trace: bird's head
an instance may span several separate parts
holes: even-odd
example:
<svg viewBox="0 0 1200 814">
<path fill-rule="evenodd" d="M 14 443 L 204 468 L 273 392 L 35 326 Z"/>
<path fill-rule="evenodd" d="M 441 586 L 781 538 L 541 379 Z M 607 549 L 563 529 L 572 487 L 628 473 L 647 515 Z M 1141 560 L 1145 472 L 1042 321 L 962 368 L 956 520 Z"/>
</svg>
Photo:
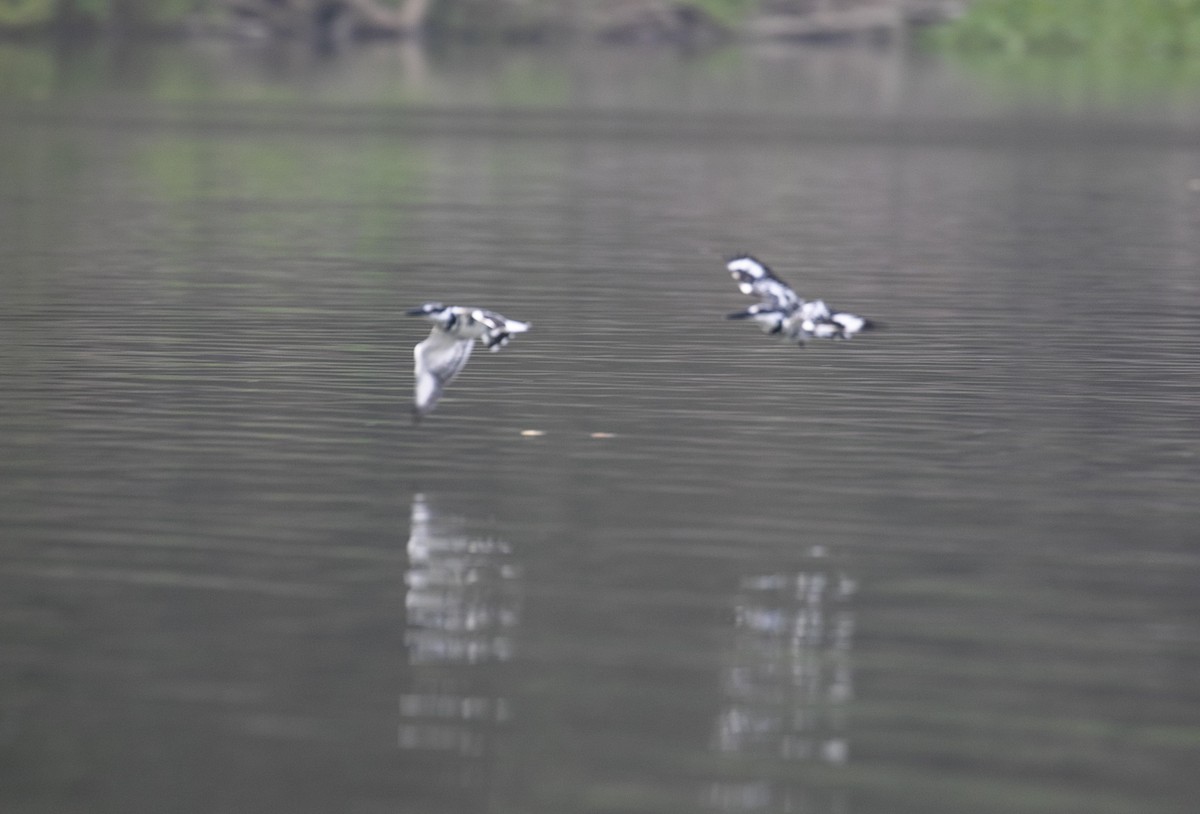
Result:
<svg viewBox="0 0 1200 814">
<path fill-rule="evenodd" d="M 753 283 L 770 277 L 771 273 L 767 267 L 755 258 L 747 254 L 743 254 L 730 259 L 727 263 L 727 268 L 738 283 L 743 293 L 751 293 Z"/>
<path fill-rule="evenodd" d="M 414 316 L 424 316 L 428 317 L 436 315 L 446 311 L 448 307 L 439 302 L 428 302 L 407 311 L 405 315 Z"/>
<path fill-rule="evenodd" d="M 449 328 L 457 320 L 452 306 L 448 306 L 438 302 L 427 302 L 418 307 L 408 310 L 405 315 L 423 317 L 428 319 L 443 328 Z"/>
</svg>

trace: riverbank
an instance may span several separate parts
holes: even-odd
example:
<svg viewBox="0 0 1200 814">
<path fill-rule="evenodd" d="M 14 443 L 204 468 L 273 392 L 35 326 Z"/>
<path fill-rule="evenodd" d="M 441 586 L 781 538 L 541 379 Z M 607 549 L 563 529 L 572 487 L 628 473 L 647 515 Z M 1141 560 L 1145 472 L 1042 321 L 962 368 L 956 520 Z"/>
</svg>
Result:
<svg viewBox="0 0 1200 814">
<path fill-rule="evenodd" d="M 478 40 L 539 41 L 574 38 L 626 43 L 667 42 L 693 43 L 729 39 L 812 41 L 889 38 L 910 27 L 940 22 L 961 14 L 968 0 L 670 0 L 398 0 L 203 0 L 199 3 L 176 0 L 145 0 L 114 4 L 90 4 L 72 0 L 13 0 L 0 6 L 0 35 L 12 37 L 68 33 L 101 35 L 184 36 L 224 36 L 289 39 L 345 39 L 437 37 Z"/>
</svg>

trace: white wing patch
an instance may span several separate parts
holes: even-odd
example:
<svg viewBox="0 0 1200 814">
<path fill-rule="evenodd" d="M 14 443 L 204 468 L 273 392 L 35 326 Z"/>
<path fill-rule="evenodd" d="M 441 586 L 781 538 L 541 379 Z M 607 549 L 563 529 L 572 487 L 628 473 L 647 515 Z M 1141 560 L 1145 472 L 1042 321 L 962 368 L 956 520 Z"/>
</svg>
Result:
<svg viewBox="0 0 1200 814">
<path fill-rule="evenodd" d="M 409 316 L 423 316 L 435 324 L 427 338 L 414 347 L 414 420 L 418 420 L 435 408 L 444 390 L 455 378 L 467 363 L 477 340 L 494 352 L 508 343 L 511 335 L 528 331 L 531 327 L 530 323 L 509 320 L 500 314 L 484 309 L 428 303 L 422 307 L 408 311 Z"/>
<path fill-rule="evenodd" d="M 804 319 L 817 321 L 830 319 L 830 310 L 826 305 L 823 300 L 814 300 L 806 302 L 801 305 L 800 311 Z"/>
<path fill-rule="evenodd" d="M 414 407 L 417 416 L 423 416 L 433 409 L 440 398 L 444 389 L 461 371 L 466 364 L 474 346 L 474 339 L 456 339 L 435 326 L 428 338 L 414 347 L 415 402 Z"/>
<path fill-rule="evenodd" d="M 727 269 L 732 273 L 743 273 L 756 280 L 771 276 L 765 267 L 759 262 L 752 257 L 744 256 L 732 260 L 727 263 Z"/>
<path fill-rule="evenodd" d="M 848 339 L 858 332 L 876 326 L 871 321 L 850 313 L 833 311 L 823 300 L 805 301 L 787 284 L 774 275 L 770 268 L 750 255 L 743 254 L 728 261 L 726 265 L 742 293 L 758 297 L 763 301 L 744 312 L 730 315 L 731 318 L 752 318 L 768 333 L 782 333 L 789 338 L 803 343 L 809 338 L 830 339 Z"/>
<path fill-rule="evenodd" d="M 484 344 L 491 352 L 496 352 L 507 344 L 511 335 L 528 331 L 532 324 L 509 319 L 497 313 L 482 309 L 476 309 L 471 315 L 474 322 L 484 326 L 485 330 L 481 337 Z"/>
<path fill-rule="evenodd" d="M 737 282 L 739 290 L 744 294 L 762 298 L 766 304 L 789 311 L 798 306 L 801 300 L 789 286 L 773 274 L 769 268 L 754 258 L 747 255 L 730 260 L 727 264 L 727 268 Z"/>
<path fill-rule="evenodd" d="M 860 331 L 866 326 L 866 320 L 856 315 L 844 312 L 840 312 L 832 315 L 832 320 L 842 326 L 847 338 L 851 335 Z"/>
</svg>

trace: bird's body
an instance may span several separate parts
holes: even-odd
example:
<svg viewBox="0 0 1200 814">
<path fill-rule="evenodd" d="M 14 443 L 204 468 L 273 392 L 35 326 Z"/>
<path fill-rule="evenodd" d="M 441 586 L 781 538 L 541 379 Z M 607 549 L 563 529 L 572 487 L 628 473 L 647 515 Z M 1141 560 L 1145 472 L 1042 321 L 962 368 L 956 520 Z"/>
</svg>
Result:
<svg viewBox="0 0 1200 814">
<path fill-rule="evenodd" d="M 799 306 L 802 302 L 796 293 L 785 283 L 773 274 L 767 266 L 749 255 L 742 255 L 727 262 L 727 268 L 738 283 L 739 290 L 744 294 L 758 296 L 765 304 L 790 311 Z"/>
<path fill-rule="evenodd" d="M 785 325 L 793 314 L 790 310 L 764 302 L 753 305 L 744 311 L 728 314 L 729 319 L 750 319 L 759 325 L 765 334 L 782 334 Z"/>
<path fill-rule="evenodd" d="M 531 324 L 509 319 L 493 311 L 459 306 L 446 306 L 439 303 L 427 303 L 406 313 L 411 316 L 423 316 L 434 324 L 428 337 L 414 347 L 414 419 L 418 420 L 434 409 L 444 390 L 464 368 L 477 340 L 494 353 L 507 344 L 513 334 L 529 331 Z"/>
<path fill-rule="evenodd" d="M 750 319 L 759 324 L 763 331 L 770 334 L 778 334 L 802 344 L 811 339 L 848 339 L 860 331 L 872 328 L 872 321 L 850 313 L 831 310 L 823 300 L 806 301 L 762 263 L 750 255 L 740 255 L 727 262 L 727 267 L 742 293 L 759 297 L 761 301 L 745 310 L 727 315 L 732 319 Z"/>
</svg>

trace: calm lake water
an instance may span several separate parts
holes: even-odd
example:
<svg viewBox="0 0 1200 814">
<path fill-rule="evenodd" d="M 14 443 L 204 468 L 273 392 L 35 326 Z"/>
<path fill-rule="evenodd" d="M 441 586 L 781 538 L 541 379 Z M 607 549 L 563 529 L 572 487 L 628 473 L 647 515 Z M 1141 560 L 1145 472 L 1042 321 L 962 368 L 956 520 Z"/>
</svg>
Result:
<svg viewBox="0 0 1200 814">
<path fill-rule="evenodd" d="M 1127 94 L 1071 81 L 1028 80 L 900 52 L 774 48 L 740 51 L 407 49 L 384 45 L 322 56 L 255 42 L 120 49 L 0 44 L 0 807 L 13 814 L 121 812 L 588 813 L 800 812 L 804 814 L 1191 814 L 1200 789 L 1200 90 L 1137 88 Z M 411 425 L 411 349 L 429 327 L 401 312 L 430 299 L 485 305 L 535 325 L 500 354 L 478 353 L 426 422 Z M 722 316 L 744 305 L 721 260 L 752 249 L 801 291 L 887 323 L 851 342 L 792 347 Z"/>
</svg>

